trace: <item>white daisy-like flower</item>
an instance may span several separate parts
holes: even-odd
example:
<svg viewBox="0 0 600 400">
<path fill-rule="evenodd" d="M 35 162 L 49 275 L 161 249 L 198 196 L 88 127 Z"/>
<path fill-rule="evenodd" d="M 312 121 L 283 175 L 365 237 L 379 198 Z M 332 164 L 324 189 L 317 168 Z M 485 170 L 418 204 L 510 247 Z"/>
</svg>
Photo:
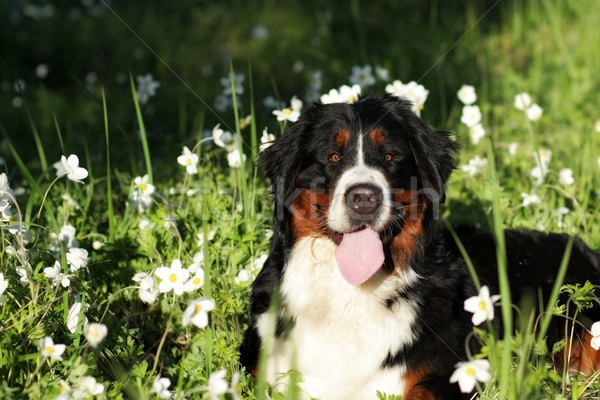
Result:
<svg viewBox="0 0 600 400">
<path fill-rule="evenodd" d="M 487 320 L 494 320 L 494 304 L 500 299 L 500 295 L 496 295 L 490 296 L 489 288 L 486 286 L 482 286 L 477 296 L 470 297 L 464 301 L 464 309 L 469 312 L 473 313 L 472 319 L 472 323 L 476 326 Z"/>
<path fill-rule="evenodd" d="M 135 273 L 132 280 L 139 283 L 139 294 L 140 298 L 144 303 L 151 304 L 155 302 L 158 294 L 153 277 L 149 274 L 145 272 Z"/>
<path fill-rule="evenodd" d="M 212 130 L 212 138 L 214 143 L 218 146 L 224 148 L 228 151 L 232 151 L 233 149 L 237 148 L 237 136 L 231 132 L 223 130 L 218 123 Z"/>
<path fill-rule="evenodd" d="M 161 398 L 167 399 L 171 398 L 172 394 L 168 389 L 171 384 L 171 382 L 169 378 L 157 376 L 153 383 L 153 391 Z"/>
<path fill-rule="evenodd" d="M 573 172 L 570 168 L 564 168 L 559 171 L 559 183 L 563 185 L 568 186 L 572 185 L 574 183 Z"/>
<path fill-rule="evenodd" d="M 247 156 L 239 151 L 240 150 L 236 148 L 228 153 L 227 156 L 228 163 L 231 168 L 240 168 L 247 159 Z"/>
<path fill-rule="evenodd" d="M 516 95 L 514 101 L 514 107 L 517 109 L 521 110 L 525 110 L 532 105 L 532 101 L 531 97 L 528 93 L 524 92 L 523 92 Z"/>
<path fill-rule="evenodd" d="M 190 151 L 190 149 L 186 146 L 184 146 L 182 155 L 178 156 L 177 159 L 178 164 L 183 165 L 186 169 L 187 174 L 192 175 L 196 174 L 198 172 L 197 168 L 198 160 L 198 155 Z"/>
<path fill-rule="evenodd" d="M 485 167 L 487 164 L 487 159 L 483 159 L 476 155 L 473 159 L 469 160 L 468 164 L 462 166 L 461 169 L 465 172 L 470 176 L 474 176 L 481 171 L 481 169 Z"/>
<path fill-rule="evenodd" d="M 203 330 L 208 324 L 209 320 L 208 316 L 208 312 L 212 311 L 215 307 L 214 301 L 207 299 L 197 299 L 191 301 L 182 316 L 182 325 L 185 326 L 189 325 L 190 323 Z"/>
<path fill-rule="evenodd" d="M 214 372 L 209 376 L 208 385 L 208 389 L 211 399 L 212 400 L 216 400 L 220 399 L 223 394 L 227 393 L 229 386 L 225 378 L 226 374 L 226 370 L 222 369 Z"/>
<path fill-rule="evenodd" d="M 77 155 L 71 154 L 68 158 L 63 155 L 59 161 L 53 164 L 53 165 L 56 170 L 56 176 L 59 177 L 66 176 L 69 180 L 80 183 L 83 183 L 83 179 L 87 178 L 88 172 L 85 168 L 79 167 L 79 159 Z"/>
<path fill-rule="evenodd" d="M 184 289 L 186 292 L 190 292 L 201 288 L 204 284 L 204 272 L 202 268 L 200 268 L 195 271 L 194 275 L 189 278 L 185 283 L 184 285 Z"/>
<path fill-rule="evenodd" d="M 150 98 L 156 95 L 156 91 L 160 84 L 158 81 L 155 81 L 153 75 L 150 73 L 144 75 L 140 75 L 136 77 L 137 83 L 137 95 L 138 101 L 142 104 L 147 103 Z"/>
<path fill-rule="evenodd" d="M 515 142 L 512 142 L 507 145 L 508 149 L 509 155 L 514 156 L 517 154 L 518 146 L 519 148 L 519 143 Z"/>
<path fill-rule="evenodd" d="M 458 383 L 458 384 L 462 393 L 469 393 L 473 391 L 477 382 L 485 383 L 491 379 L 491 375 L 489 371 L 490 367 L 489 361 L 484 359 L 478 359 L 465 362 L 460 362 L 456 364 L 456 369 L 450 378 L 450 383 Z"/>
<path fill-rule="evenodd" d="M 523 207 L 526 207 L 533 204 L 537 204 L 541 203 L 541 199 L 535 194 L 521 193 Z"/>
<path fill-rule="evenodd" d="M 240 286 L 245 286 L 251 282 L 253 277 L 252 278 L 252 274 L 249 270 L 245 269 L 241 269 L 238 273 L 234 280 L 235 283 Z"/>
<path fill-rule="evenodd" d="M 391 84 L 386 85 L 385 91 L 398 97 L 403 98 L 412 102 L 411 110 L 417 115 L 420 116 L 420 112 L 424 109 L 424 105 L 427 99 L 429 91 L 423 86 L 414 81 L 411 81 L 405 84 L 398 80 L 394 80 Z"/>
<path fill-rule="evenodd" d="M 362 88 L 374 85 L 375 83 L 375 78 L 372 73 L 372 68 L 369 64 L 362 67 L 358 66 L 352 66 L 352 74 L 349 79 L 350 83 L 353 85 L 357 84 Z"/>
<path fill-rule="evenodd" d="M 47 336 L 40 340 L 40 351 L 43 357 L 48 358 L 54 359 L 62 362 L 62 355 L 66 349 L 66 345 L 62 344 L 55 344 L 52 338 Z"/>
<path fill-rule="evenodd" d="M 357 100 L 361 93 L 361 87 L 358 85 L 346 86 L 348 85 L 343 85 L 338 89 L 332 89 L 327 93 L 322 95 L 320 99 L 322 104 L 343 103 L 352 103 Z"/>
<path fill-rule="evenodd" d="M 98 383 L 94 377 L 86 376 L 81 378 L 77 383 L 77 385 L 73 391 L 73 399 L 86 399 L 90 397 L 99 395 L 104 392 L 104 385 Z"/>
<path fill-rule="evenodd" d="M 182 262 L 178 259 L 174 259 L 172 262 L 170 267 L 160 267 L 155 270 L 155 275 L 161 279 L 161 281 L 158 288 L 160 293 L 166 293 L 172 290 L 177 295 L 183 294 L 185 283 L 189 277 L 189 271 L 182 267 Z"/>
<path fill-rule="evenodd" d="M 465 105 L 471 105 L 476 102 L 477 98 L 476 92 L 474 86 L 468 85 L 462 85 L 460 89 L 458 90 L 457 95 L 458 99 Z"/>
<path fill-rule="evenodd" d="M 61 267 L 60 263 L 57 259 L 52 267 L 47 267 L 43 270 L 44 276 L 50 280 L 53 287 L 60 285 L 63 287 L 70 287 L 70 276 L 65 274 L 61 272 Z"/>
<path fill-rule="evenodd" d="M 481 139 L 485 136 L 485 130 L 482 125 L 479 123 L 475 125 L 470 127 L 469 128 L 469 135 L 472 143 L 475 145 L 479 143 Z"/>
<path fill-rule="evenodd" d="M 482 116 L 479 106 L 475 105 L 465 105 L 462 110 L 461 121 L 464 124 L 469 128 L 475 126 L 481 122 Z"/>
<path fill-rule="evenodd" d="M 74 248 L 70 248 L 66 255 L 67 263 L 70 267 L 71 272 L 75 272 L 80 269 L 86 267 L 88 262 L 88 253 L 86 249 L 73 247 Z"/>
<path fill-rule="evenodd" d="M 134 185 L 133 192 L 130 198 L 130 200 L 137 208 L 140 213 L 148 209 L 152 206 L 153 199 L 153 195 L 155 191 L 155 187 L 149 181 L 148 175 L 134 177 Z"/>
<path fill-rule="evenodd" d="M 269 133 L 267 129 L 268 128 L 265 128 L 260 139 L 261 144 L 260 145 L 259 150 L 262 151 L 267 148 L 270 147 L 275 139 L 274 135 Z"/>
<path fill-rule="evenodd" d="M 527 117 L 530 121 L 536 121 L 540 119 L 543 113 L 543 109 L 537 104 L 534 103 L 526 109 L 526 113 Z"/>
<path fill-rule="evenodd" d="M 84 326 L 83 332 L 88 342 L 92 347 L 96 347 L 104 340 L 108 333 L 108 329 L 107 326 L 101 323 L 89 323 Z"/>
<path fill-rule="evenodd" d="M 69 310 L 67 318 L 67 328 L 71 333 L 75 333 L 80 321 L 80 313 L 82 317 L 81 325 L 84 326 L 89 322 L 85 314 L 82 314 L 82 304 L 80 300 L 76 300 Z"/>
</svg>

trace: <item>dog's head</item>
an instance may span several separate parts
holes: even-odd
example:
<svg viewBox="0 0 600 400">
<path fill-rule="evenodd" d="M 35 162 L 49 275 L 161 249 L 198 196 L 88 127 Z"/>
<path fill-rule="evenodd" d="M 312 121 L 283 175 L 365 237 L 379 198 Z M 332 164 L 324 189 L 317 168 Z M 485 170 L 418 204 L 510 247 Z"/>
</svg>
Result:
<svg viewBox="0 0 600 400">
<path fill-rule="evenodd" d="M 445 200 L 445 184 L 455 165 L 454 154 L 458 147 L 445 133 L 432 129 L 410 110 L 410 103 L 389 95 L 378 97 L 363 96 L 352 104 L 315 104 L 308 108 L 286 133 L 261 154 L 260 160 L 272 185 L 275 202 L 275 228 L 277 237 L 273 240 L 273 251 L 280 245 L 287 248 L 300 238 L 307 236 L 327 237 L 340 246 L 346 238 L 349 246 L 366 245 L 380 241 L 386 256 L 386 264 L 401 264 L 416 249 L 419 238 L 424 238 L 431 221 L 436 217 L 439 204 Z"/>
</svg>

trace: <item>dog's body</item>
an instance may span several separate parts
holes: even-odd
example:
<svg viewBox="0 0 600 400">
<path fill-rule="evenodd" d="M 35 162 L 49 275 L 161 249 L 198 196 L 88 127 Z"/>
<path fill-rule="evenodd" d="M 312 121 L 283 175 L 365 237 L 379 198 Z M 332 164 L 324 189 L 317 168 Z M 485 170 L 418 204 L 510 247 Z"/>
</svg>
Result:
<svg viewBox="0 0 600 400">
<path fill-rule="evenodd" d="M 444 201 L 444 186 L 454 166 L 455 145 L 445 133 L 433 130 L 412 113 L 407 103 L 394 97 L 364 97 L 351 104 L 313 105 L 274 145 L 264 151 L 260 159 L 272 184 L 275 201 L 275 223 L 270 255 L 252 289 L 252 317 L 241 351 L 243 364 L 251 371 L 256 371 L 261 345 L 267 349 L 264 369 L 267 381 L 275 386 L 286 381 L 284 375 L 293 369 L 302 375 L 301 388 L 306 395 L 321 399 L 375 399 L 378 392 L 403 395 L 405 399 L 452 399 L 465 397 L 448 379 L 458 361 L 466 360 L 466 340 L 473 327 L 470 314 L 463 309 L 464 300 L 478 294 L 454 238 L 436 228 L 438 205 Z M 514 303 L 528 290 L 541 294 L 544 305 L 550 293 L 569 238 L 565 235 L 509 231 L 505 233 L 509 275 Z M 459 230 L 458 234 L 476 268 L 481 282 L 495 294 L 499 293 L 494 238 L 490 232 Z M 600 282 L 600 256 L 575 239 L 565 283 Z M 580 362 L 588 372 L 600 364 L 584 345 Z M 598 309 L 591 309 L 590 318 L 600 319 Z"/>
</svg>

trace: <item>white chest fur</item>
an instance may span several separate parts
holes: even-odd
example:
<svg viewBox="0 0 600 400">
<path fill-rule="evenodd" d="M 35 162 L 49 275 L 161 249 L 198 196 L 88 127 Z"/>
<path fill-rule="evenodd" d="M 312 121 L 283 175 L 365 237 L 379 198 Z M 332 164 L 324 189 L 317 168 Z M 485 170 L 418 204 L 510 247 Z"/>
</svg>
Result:
<svg viewBox="0 0 600 400">
<path fill-rule="evenodd" d="M 327 238 L 303 238 L 295 244 L 286 266 L 281 288 L 282 300 L 288 317 L 294 318 L 295 323 L 287 337 L 274 338 L 274 316 L 263 314 L 258 321 L 258 330 L 264 345 L 268 347 L 269 358 L 266 367 L 267 379 L 275 388 L 280 382 L 279 377 L 290 370 L 298 371 L 302 376 L 301 388 L 310 396 L 324 400 L 347 399 L 376 399 L 376 391 L 391 394 L 402 394 L 404 390 L 403 376 L 405 371 L 402 365 L 382 369 L 382 363 L 388 354 L 393 354 L 413 341 L 412 325 L 416 317 L 416 304 L 406 300 L 397 301 L 390 307 L 386 307 L 386 299 L 396 297 L 398 290 L 417 278 L 414 273 L 388 277 L 378 273 L 363 285 L 353 286 L 344 281 L 337 267 L 334 257 L 336 245 Z"/>
</svg>

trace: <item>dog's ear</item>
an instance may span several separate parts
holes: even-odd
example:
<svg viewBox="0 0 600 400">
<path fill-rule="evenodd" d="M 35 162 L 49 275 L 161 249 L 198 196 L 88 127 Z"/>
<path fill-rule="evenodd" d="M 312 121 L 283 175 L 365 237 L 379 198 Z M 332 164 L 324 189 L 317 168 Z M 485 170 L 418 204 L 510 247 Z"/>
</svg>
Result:
<svg viewBox="0 0 600 400">
<path fill-rule="evenodd" d="M 433 203 L 443 203 L 445 200 L 445 185 L 450 175 L 456 166 L 455 156 L 459 149 L 459 145 L 451 139 L 447 132 L 439 131 L 434 129 L 427 124 L 419 117 L 416 116 L 410 120 L 411 129 L 409 140 L 410 144 L 420 177 L 423 192 Z"/>
</svg>

